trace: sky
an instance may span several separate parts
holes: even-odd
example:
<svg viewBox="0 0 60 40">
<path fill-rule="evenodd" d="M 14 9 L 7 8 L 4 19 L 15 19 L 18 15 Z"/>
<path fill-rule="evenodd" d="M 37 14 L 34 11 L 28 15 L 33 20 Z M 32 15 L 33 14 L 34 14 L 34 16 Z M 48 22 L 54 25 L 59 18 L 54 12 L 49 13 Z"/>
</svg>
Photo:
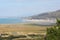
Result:
<svg viewBox="0 0 60 40">
<path fill-rule="evenodd" d="M 0 0 L 0 17 L 22 17 L 34 15 L 42 13 L 47 12 L 58 10 L 60 9 L 60 0 Z"/>
</svg>

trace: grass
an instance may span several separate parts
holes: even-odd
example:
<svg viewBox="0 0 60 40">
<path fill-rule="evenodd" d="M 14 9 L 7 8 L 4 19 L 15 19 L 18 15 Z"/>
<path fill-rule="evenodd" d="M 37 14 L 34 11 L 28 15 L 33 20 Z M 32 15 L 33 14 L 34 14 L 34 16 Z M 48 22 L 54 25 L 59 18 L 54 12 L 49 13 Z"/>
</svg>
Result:
<svg viewBox="0 0 60 40">
<path fill-rule="evenodd" d="M 27 24 L 29 25 L 25 24 L 0 24 L 0 32 L 17 32 L 30 33 L 34 33 L 32 32 L 39 33 L 45 33 L 47 28 L 49 27 L 47 26 L 43 26 L 31 25 Z"/>
<path fill-rule="evenodd" d="M 32 33 L 39 33 L 41 35 L 45 35 L 46 33 L 46 29 L 52 27 L 50 26 L 41 26 L 37 25 L 25 24 L 0 24 L 0 33 L 6 33 L 11 34 L 9 33 L 17 32 L 25 34 Z M 41 36 L 43 38 L 37 38 L 29 39 L 28 38 L 26 39 L 21 38 L 23 39 L 13 39 L 16 40 L 43 40 L 45 38 Z"/>
</svg>

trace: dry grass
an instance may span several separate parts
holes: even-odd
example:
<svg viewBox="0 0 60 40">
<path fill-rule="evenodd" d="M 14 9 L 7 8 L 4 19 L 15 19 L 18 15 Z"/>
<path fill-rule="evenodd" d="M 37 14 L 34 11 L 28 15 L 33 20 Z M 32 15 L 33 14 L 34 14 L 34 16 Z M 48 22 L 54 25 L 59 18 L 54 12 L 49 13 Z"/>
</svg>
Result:
<svg viewBox="0 0 60 40">
<path fill-rule="evenodd" d="M 34 25 L 36 26 L 32 25 L 20 24 L 0 24 L 0 32 L 19 32 L 30 33 L 31 32 L 42 33 L 46 32 L 46 28 L 48 27 L 44 26 L 38 26 Z"/>
</svg>

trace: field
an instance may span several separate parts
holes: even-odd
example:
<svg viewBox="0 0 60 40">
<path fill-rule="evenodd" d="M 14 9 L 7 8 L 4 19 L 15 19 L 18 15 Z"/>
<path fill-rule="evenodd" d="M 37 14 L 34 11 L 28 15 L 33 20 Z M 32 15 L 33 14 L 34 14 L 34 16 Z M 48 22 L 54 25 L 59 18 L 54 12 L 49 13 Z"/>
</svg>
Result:
<svg viewBox="0 0 60 40">
<path fill-rule="evenodd" d="M 38 40 L 42 39 L 43 40 L 44 39 L 44 35 L 46 35 L 46 29 L 52 27 L 50 26 L 41 26 L 37 25 L 25 24 L 0 24 L 0 34 L 4 34 L 0 37 L 4 36 L 3 37 L 5 38 L 7 36 L 6 40 L 10 40 L 8 39 L 10 35 L 13 35 L 14 37 L 18 37 L 19 35 L 24 35 L 22 39 L 21 38 L 19 39 L 20 38 L 14 39 L 12 40 Z M 31 35 L 31 38 L 29 36 L 27 35 Z M 24 38 L 25 35 L 27 38 Z M 38 37 L 36 38 L 32 38 L 33 37 Z M 37 34 L 36 35 L 36 36 L 33 35 Z M 21 37 L 23 36 L 19 36 Z M 6 35 L 7 34 L 9 35 Z M 42 36 L 41 37 L 41 35 L 42 35 Z"/>
<path fill-rule="evenodd" d="M 48 26 L 39 26 L 35 25 L 23 24 L 0 24 L 0 33 L 5 32 L 14 32 L 27 33 L 46 33 L 46 28 L 47 30 Z"/>
</svg>

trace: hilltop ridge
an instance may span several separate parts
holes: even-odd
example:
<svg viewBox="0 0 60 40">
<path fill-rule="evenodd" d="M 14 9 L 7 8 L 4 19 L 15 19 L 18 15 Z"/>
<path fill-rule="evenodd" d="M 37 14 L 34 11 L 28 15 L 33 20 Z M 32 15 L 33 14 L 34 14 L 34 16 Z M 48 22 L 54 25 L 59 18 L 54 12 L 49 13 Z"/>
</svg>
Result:
<svg viewBox="0 0 60 40">
<path fill-rule="evenodd" d="M 60 18 L 60 10 L 55 10 L 57 11 L 48 12 L 35 15 L 29 17 L 27 18 L 34 19 L 41 19 L 52 18 Z"/>
</svg>

